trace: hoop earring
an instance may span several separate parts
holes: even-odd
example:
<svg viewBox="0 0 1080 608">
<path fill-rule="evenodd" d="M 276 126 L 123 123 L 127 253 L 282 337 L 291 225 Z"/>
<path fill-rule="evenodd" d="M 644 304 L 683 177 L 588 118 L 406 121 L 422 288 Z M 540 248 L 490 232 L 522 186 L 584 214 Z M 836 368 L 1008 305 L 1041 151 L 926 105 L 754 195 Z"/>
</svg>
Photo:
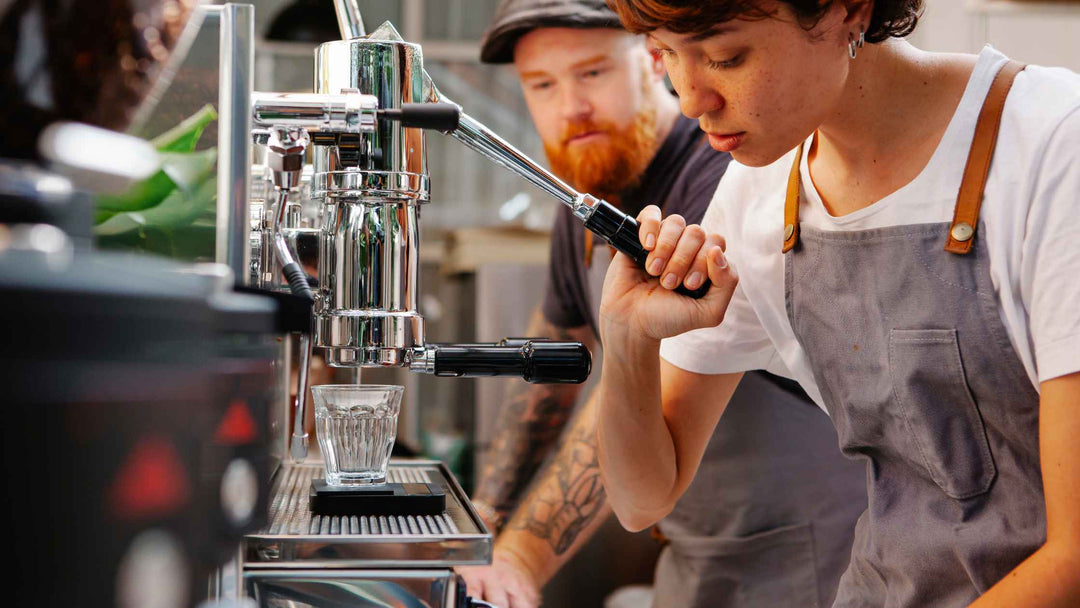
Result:
<svg viewBox="0 0 1080 608">
<path fill-rule="evenodd" d="M 865 31 L 860 28 L 860 32 L 858 38 L 856 39 L 851 35 L 849 35 L 849 55 L 851 59 L 855 59 L 857 52 L 857 50 L 863 48 L 865 44 Z"/>
</svg>

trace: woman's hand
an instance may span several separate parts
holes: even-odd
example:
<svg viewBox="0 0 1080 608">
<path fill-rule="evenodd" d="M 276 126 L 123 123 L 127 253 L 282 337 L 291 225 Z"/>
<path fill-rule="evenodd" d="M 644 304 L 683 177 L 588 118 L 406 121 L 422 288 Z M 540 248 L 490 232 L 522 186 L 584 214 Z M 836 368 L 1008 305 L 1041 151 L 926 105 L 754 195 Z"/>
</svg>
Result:
<svg viewBox="0 0 1080 608">
<path fill-rule="evenodd" d="M 605 339 L 622 335 L 629 337 L 644 337 L 656 341 L 695 329 L 716 326 L 721 322 L 738 280 L 735 272 L 724 256 L 725 241 L 719 234 L 708 234 L 698 225 L 687 226 L 682 216 L 674 215 L 661 219 L 660 208 L 651 205 L 644 208 L 636 219 L 640 222 L 639 239 L 649 253 L 644 274 L 624 253 L 616 255 L 606 275 L 600 309 L 601 332 Z M 672 291 L 683 283 L 689 289 L 699 288 L 706 278 L 713 284 L 704 296 L 696 300 Z"/>
</svg>

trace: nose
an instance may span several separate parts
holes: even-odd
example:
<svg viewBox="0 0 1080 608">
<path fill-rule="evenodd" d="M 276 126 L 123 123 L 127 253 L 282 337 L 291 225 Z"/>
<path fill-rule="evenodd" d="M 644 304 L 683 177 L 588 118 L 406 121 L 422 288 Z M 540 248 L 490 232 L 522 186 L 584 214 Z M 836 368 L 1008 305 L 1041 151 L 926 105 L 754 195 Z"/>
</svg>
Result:
<svg viewBox="0 0 1080 608">
<path fill-rule="evenodd" d="M 674 66 L 671 61 L 667 63 L 667 70 L 669 78 L 678 95 L 681 111 L 687 117 L 696 119 L 703 115 L 723 108 L 725 104 L 723 96 L 710 85 L 707 79 L 685 64 L 690 62 L 683 61 Z"/>
<path fill-rule="evenodd" d="M 577 83 L 569 83 L 565 86 L 561 87 L 560 104 L 561 115 L 564 120 L 568 122 L 577 122 L 585 120 L 590 117 L 594 110 L 588 94 L 588 88 Z"/>
</svg>

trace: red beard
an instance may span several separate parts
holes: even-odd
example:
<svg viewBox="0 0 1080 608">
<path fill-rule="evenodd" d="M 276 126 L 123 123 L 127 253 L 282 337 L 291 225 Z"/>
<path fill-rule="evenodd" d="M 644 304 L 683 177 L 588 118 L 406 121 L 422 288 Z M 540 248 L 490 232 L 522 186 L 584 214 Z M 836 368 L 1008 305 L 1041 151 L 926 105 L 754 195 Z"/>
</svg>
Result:
<svg viewBox="0 0 1080 608">
<path fill-rule="evenodd" d="M 607 199 L 611 202 L 620 193 L 638 184 L 644 171 L 655 154 L 657 134 L 655 110 L 646 107 L 636 115 L 628 128 L 619 129 L 609 122 L 585 121 L 572 123 L 564 130 L 557 144 L 544 142 L 545 151 L 553 172 L 579 191 Z M 596 131 L 606 133 L 607 137 L 594 142 L 584 142 L 570 145 L 569 141 L 575 136 Z"/>
</svg>

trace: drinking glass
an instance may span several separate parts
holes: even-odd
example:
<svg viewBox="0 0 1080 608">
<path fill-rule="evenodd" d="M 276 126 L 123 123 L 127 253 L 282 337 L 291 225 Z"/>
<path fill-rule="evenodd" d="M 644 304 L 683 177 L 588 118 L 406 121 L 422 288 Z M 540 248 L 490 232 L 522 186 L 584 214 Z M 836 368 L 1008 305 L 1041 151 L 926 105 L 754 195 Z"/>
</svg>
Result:
<svg viewBox="0 0 1080 608">
<path fill-rule="evenodd" d="M 318 385 L 311 387 L 313 399 L 317 436 L 325 464 L 327 484 L 333 486 L 377 485 L 385 483 L 388 463 L 396 435 L 396 429 L 403 387 L 390 385 Z"/>
</svg>

